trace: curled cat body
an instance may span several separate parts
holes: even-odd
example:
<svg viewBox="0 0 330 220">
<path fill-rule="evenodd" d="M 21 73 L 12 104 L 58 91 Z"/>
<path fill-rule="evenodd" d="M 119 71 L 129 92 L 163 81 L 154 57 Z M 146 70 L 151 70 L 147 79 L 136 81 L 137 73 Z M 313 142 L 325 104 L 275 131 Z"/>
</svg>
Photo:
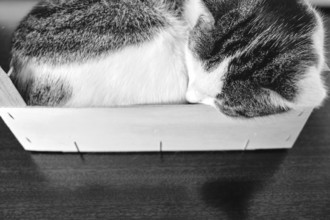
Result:
<svg viewBox="0 0 330 220">
<path fill-rule="evenodd" d="M 236 117 L 254 117 L 278 113 L 301 107 L 319 107 L 327 94 L 321 73 L 325 64 L 324 51 L 324 29 L 320 15 L 307 1 L 299 0 L 133 0 L 42 0 L 23 20 L 13 35 L 11 70 L 11 79 L 28 105 L 75 107 L 106 106 L 119 106 L 143 104 L 200 103 L 212 105 L 226 115 Z"/>
</svg>

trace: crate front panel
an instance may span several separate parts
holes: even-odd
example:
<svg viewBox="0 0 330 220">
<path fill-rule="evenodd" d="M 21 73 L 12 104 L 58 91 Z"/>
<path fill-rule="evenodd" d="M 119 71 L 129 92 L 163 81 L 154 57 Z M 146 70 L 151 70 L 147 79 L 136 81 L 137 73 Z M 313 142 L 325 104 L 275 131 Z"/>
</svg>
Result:
<svg viewBox="0 0 330 220">
<path fill-rule="evenodd" d="M 0 112 L 3 119 L 25 149 L 29 151 L 79 152 L 138 152 L 143 151 L 147 152 L 168 151 L 203 151 L 268 149 L 291 148 L 313 109 L 304 109 L 278 115 L 254 119 L 234 119 L 227 117 L 210 107 L 202 105 L 162 105 L 160 106 L 136 106 L 124 108 L 38 108 L 31 107 L 23 108 L 1 108 Z"/>
</svg>

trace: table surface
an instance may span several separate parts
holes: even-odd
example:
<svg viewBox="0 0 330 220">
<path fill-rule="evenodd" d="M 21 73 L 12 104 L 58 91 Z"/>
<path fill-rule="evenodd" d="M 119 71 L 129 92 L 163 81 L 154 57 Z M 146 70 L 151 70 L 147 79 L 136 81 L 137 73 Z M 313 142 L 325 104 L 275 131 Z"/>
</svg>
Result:
<svg viewBox="0 0 330 220">
<path fill-rule="evenodd" d="M 162 155 L 156 153 L 120 154 L 43 154 L 25 152 L 1 119 L 0 122 L 0 219 L 181 219 L 243 219 L 328 219 L 330 214 L 330 101 L 314 112 L 302 132 L 292 150 L 242 152 L 166 153 Z M 8 68 L 8 43 L 12 28 L 5 26 L 0 29 L 0 63 L 3 68 Z M 324 9 L 326 26 L 330 27 L 330 9 Z M 327 45 L 330 46 L 330 38 Z"/>
</svg>

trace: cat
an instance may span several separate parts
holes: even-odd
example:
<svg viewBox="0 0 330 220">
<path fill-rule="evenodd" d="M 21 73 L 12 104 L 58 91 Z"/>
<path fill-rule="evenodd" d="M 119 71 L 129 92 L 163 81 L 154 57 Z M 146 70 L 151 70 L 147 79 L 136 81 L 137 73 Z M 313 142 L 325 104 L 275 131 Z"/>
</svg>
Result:
<svg viewBox="0 0 330 220">
<path fill-rule="evenodd" d="M 256 117 L 279 113 L 302 107 L 316 107 L 321 105 L 326 96 L 326 90 L 321 73 L 325 64 L 324 49 L 324 29 L 321 16 L 307 1 L 300 0 L 104 0 L 43 0 L 24 18 L 14 33 L 12 42 L 11 79 L 28 105 L 72 107 L 111 106 L 120 106 L 140 104 L 164 104 L 201 103 L 213 106 L 224 114 L 233 117 Z"/>
</svg>

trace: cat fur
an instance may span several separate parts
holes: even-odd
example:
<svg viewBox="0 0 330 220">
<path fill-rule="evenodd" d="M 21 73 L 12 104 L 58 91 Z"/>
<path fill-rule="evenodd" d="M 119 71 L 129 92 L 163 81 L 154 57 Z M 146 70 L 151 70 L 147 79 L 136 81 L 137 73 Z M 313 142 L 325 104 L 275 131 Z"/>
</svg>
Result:
<svg viewBox="0 0 330 220">
<path fill-rule="evenodd" d="M 11 64 L 12 70 L 11 78 L 26 102 L 30 105 L 61 106 L 65 107 L 118 106 L 140 104 L 203 103 L 213 106 L 225 114 L 234 117 L 253 117 L 279 113 L 295 108 L 320 106 L 327 95 L 321 73 L 325 62 L 324 53 L 324 29 L 320 15 L 308 2 L 301 0 L 164 0 L 160 1 L 126 0 L 44 0 L 39 3 L 23 20 L 15 32 L 13 39 L 12 60 Z"/>
</svg>

